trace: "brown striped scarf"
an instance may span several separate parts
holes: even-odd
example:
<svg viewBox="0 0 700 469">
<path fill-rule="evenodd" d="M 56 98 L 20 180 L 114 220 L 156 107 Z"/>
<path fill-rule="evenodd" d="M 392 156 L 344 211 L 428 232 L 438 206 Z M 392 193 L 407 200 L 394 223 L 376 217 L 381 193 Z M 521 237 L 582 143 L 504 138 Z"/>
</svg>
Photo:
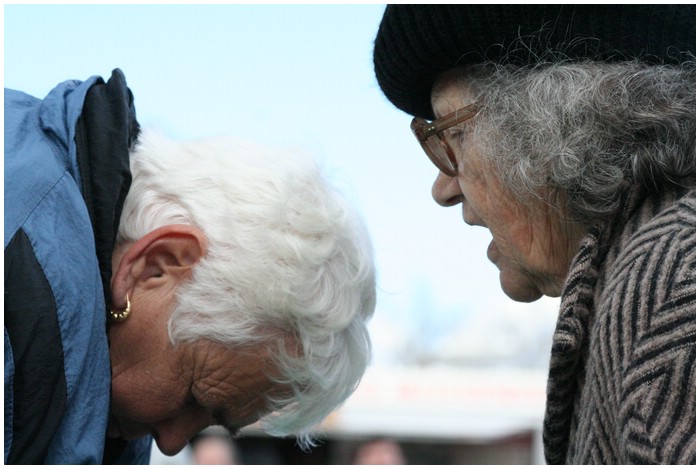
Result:
<svg viewBox="0 0 700 469">
<path fill-rule="evenodd" d="M 696 451 L 695 384 L 695 348 L 696 284 L 695 263 L 696 195 L 694 181 L 692 188 L 649 195 L 631 195 L 613 224 L 592 228 L 585 238 L 571 268 L 564 290 L 553 343 L 547 392 L 547 406 L 544 425 L 545 460 L 551 464 L 694 464 Z"/>
</svg>

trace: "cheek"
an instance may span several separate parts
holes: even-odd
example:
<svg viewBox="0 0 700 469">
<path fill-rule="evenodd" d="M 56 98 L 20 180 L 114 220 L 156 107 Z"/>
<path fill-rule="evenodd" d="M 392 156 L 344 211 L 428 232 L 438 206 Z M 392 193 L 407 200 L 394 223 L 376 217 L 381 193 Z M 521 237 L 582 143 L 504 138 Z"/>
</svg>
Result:
<svg viewBox="0 0 700 469">
<path fill-rule="evenodd" d="M 496 183 L 491 183 L 483 186 L 482 205 L 483 217 L 486 221 L 488 227 L 492 233 L 495 241 L 503 252 L 509 254 L 513 257 L 522 261 L 528 257 L 532 250 L 534 238 L 533 221 L 528 214 L 528 209 L 516 203 L 510 195 Z"/>
<path fill-rule="evenodd" d="M 458 178 L 460 189 L 464 197 L 465 210 L 469 211 L 475 219 L 480 220 L 479 225 L 483 225 L 492 230 L 500 230 L 504 220 L 509 218 L 507 213 L 503 214 L 504 204 L 508 200 L 503 197 L 503 190 L 492 174 L 485 170 L 477 155 L 467 155 L 460 164 L 460 172 Z"/>
<path fill-rule="evenodd" d="M 112 384 L 112 411 L 115 415 L 126 418 L 134 422 L 149 423 L 155 422 L 171 416 L 187 404 L 188 388 L 180 383 L 163 376 L 158 377 L 151 373 L 135 371 L 114 378 Z"/>
<path fill-rule="evenodd" d="M 512 222 L 506 225 L 504 237 L 507 241 L 507 247 L 513 257 L 521 262 L 525 263 L 528 258 L 532 256 L 533 252 L 533 231 L 531 225 L 516 218 L 512 218 Z"/>
<path fill-rule="evenodd" d="M 484 185 L 476 181 L 467 181 L 460 179 L 460 189 L 464 197 L 463 206 L 464 215 L 468 222 L 473 225 L 485 226 L 490 228 L 491 218 L 491 212 L 488 206 L 488 201 L 485 197 L 485 192 Z"/>
</svg>

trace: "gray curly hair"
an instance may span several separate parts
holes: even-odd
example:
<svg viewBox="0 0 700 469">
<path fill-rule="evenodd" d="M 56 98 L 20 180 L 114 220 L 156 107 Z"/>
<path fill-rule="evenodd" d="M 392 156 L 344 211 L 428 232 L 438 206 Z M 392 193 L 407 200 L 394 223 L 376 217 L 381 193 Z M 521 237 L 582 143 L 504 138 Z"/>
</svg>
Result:
<svg viewBox="0 0 700 469">
<path fill-rule="evenodd" d="M 552 195 L 563 202 L 563 209 L 576 223 L 589 224 L 611 217 L 619 208 L 622 197 L 632 186 L 653 192 L 669 185 L 683 185 L 687 178 L 695 175 L 695 61 L 678 66 L 648 65 L 635 61 L 617 63 L 591 62 L 546 64 L 532 67 L 516 67 L 491 63 L 462 69 L 457 72 L 462 88 L 484 104 L 479 116 L 471 122 L 472 130 L 462 140 L 462 146 L 475 146 L 507 188 L 520 201 L 550 198 L 545 202 L 552 203 Z M 433 92 L 440 93 L 439 84 Z"/>
</svg>

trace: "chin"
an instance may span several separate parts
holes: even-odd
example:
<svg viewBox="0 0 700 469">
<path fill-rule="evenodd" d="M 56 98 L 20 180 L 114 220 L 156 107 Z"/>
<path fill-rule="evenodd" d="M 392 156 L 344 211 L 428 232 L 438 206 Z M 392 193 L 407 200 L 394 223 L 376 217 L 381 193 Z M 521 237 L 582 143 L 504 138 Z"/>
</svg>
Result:
<svg viewBox="0 0 700 469">
<path fill-rule="evenodd" d="M 540 290 L 530 283 L 521 281 L 515 281 L 506 274 L 505 275 L 502 270 L 500 277 L 502 289 L 507 296 L 513 300 L 519 302 L 528 303 L 533 302 L 542 298 L 543 294 Z"/>
<path fill-rule="evenodd" d="M 518 302 L 527 303 L 533 302 L 539 300 L 544 295 L 541 293 L 534 293 L 530 292 L 529 294 L 520 292 L 511 292 L 504 290 L 507 296 L 513 300 Z"/>
</svg>

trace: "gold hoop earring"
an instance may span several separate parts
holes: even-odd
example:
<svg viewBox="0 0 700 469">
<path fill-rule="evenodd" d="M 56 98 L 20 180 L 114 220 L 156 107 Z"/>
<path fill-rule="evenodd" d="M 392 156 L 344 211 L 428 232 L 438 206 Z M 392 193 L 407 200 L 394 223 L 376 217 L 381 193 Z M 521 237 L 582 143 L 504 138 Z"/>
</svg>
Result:
<svg viewBox="0 0 700 469">
<path fill-rule="evenodd" d="M 127 319 L 130 313 L 130 309 L 131 307 L 128 295 L 127 293 L 126 300 L 127 304 L 125 310 L 121 312 L 115 312 L 111 310 L 109 311 L 111 320 L 114 322 L 121 322 Z"/>
</svg>

